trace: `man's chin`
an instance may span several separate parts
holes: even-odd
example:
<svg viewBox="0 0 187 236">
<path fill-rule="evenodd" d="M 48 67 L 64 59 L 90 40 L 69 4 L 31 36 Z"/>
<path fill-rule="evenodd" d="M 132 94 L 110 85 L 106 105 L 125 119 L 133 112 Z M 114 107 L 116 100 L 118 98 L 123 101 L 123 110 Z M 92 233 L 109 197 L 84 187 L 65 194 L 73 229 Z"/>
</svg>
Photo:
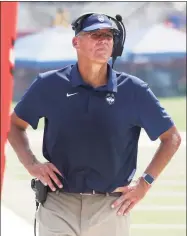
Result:
<svg viewBox="0 0 187 236">
<path fill-rule="evenodd" d="M 103 64 L 108 62 L 110 58 L 109 57 L 99 56 L 95 58 L 94 59 L 95 62 Z"/>
</svg>

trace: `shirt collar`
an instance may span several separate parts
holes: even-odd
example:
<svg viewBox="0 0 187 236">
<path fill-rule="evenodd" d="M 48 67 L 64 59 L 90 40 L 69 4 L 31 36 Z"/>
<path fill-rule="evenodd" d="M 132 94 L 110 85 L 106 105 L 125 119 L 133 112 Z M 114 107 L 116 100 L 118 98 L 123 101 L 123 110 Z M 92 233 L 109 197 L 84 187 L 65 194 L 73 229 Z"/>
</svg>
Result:
<svg viewBox="0 0 187 236">
<path fill-rule="evenodd" d="M 95 90 L 103 91 L 117 92 L 117 76 L 115 72 L 108 63 L 107 67 L 108 75 L 109 79 L 107 85 L 96 88 Z M 75 87 L 82 86 L 80 85 L 90 87 L 89 85 L 84 82 L 79 72 L 78 68 L 78 64 L 76 62 L 75 66 L 74 64 L 70 73 L 72 86 Z"/>
</svg>

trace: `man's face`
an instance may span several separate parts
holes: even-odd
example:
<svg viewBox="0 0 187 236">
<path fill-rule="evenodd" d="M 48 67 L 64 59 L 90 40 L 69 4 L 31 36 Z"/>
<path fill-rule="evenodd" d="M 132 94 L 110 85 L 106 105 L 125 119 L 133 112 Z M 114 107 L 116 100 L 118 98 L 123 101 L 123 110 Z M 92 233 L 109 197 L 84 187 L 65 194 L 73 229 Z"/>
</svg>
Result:
<svg viewBox="0 0 187 236">
<path fill-rule="evenodd" d="M 83 57 L 87 58 L 92 61 L 99 63 L 104 63 L 108 61 L 112 53 L 113 47 L 113 32 L 109 29 L 101 29 L 103 30 L 99 30 L 90 32 L 82 32 L 73 39 L 73 42 L 74 46 L 77 50 L 79 57 Z"/>
</svg>

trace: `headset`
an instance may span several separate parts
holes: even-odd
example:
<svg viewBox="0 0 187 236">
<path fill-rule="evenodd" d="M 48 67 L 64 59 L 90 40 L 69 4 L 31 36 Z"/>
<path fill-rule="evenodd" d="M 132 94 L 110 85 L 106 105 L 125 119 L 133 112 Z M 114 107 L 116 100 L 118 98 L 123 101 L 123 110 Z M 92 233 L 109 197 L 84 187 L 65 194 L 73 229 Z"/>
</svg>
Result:
<svg viewBox="0 0 187 236">
<path fill-rule="evenodd" d="M 123 24 L 121 15 L 117 14 L 115 18 L 112 17 L 108 15 L 100 13 L 91 12 L 82 15 L 72 22 L 72 28 L 75 32 L 75 34 L 78 34 L 82 29 L 82 23 L 85 19 L 93 14 L 101 14 L 106 16 L 116 24 L 117 28 L 118 29 L 114 30 L 114 43 L 112 55 L 111 54 L 112 60 L 112 69 L 114 64 L 114 63 L 117 58 L 117 57 L 122 55 L 124 45 L 126 37 L 126 30 L 124 24 Z"/>
</svg>

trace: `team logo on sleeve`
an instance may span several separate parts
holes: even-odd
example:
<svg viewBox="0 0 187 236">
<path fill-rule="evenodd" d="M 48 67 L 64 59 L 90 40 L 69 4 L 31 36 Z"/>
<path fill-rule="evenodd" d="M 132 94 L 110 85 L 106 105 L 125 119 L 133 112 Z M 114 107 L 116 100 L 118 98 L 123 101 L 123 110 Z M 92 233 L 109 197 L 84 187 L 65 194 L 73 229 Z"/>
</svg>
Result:
<svg viewBox="0 0 187 236">
<path fill-rule="evenodd" d="M 114 104 L 115 100 L 115 98 L 114 94 L 110 93 L 109 92 L 106 96 L 106 98 L 105 98 L 108 104 L 110 105 Z"/>
<path fill-rule="evenodd" d="M 104 16 L 103 15 L 99 15 L 98 18 L 98 19 L 100 22 L 104 22 Z"/>
</svg>

